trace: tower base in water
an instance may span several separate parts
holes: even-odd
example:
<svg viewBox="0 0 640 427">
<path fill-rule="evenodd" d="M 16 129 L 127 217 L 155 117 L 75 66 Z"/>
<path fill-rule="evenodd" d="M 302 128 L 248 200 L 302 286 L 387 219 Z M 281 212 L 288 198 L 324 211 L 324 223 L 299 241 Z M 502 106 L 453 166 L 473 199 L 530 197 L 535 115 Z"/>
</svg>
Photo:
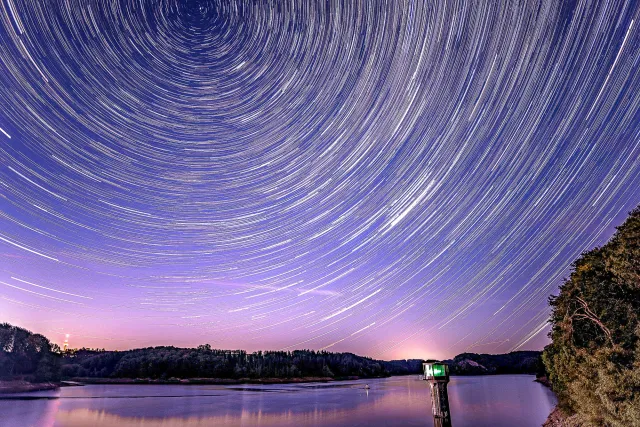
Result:
<svg viewBox="0 0 640 427">
<path fill-rule="evenodd" d="M 432 403 L 432 411 L 434 418 L 434 426 L 439 427 L 444 427 L 451 426 L 451 421 L 447 388 L 447 383 L 443 382 L 429 381 Z"/>
</svg>

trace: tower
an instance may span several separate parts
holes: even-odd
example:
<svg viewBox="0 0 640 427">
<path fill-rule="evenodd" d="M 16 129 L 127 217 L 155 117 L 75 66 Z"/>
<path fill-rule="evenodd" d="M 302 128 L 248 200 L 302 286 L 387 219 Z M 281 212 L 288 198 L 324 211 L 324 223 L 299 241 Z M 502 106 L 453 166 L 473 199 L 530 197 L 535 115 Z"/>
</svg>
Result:
<svg viewBox="0 0 640 427">
<path fill-rule="evenodd" d="M 434 418 L 434 425 L 444 427 L 451 426 L 451 418 L 448 399 L 447 385 L 449 381 L 449 372 L 448 365 L 435 361 L 428 361 L 423 363 L 424 379 L 429 382 L 432 402 L 432 410 Z"/>
<path fill-rule="evenodd" d="M 66 333 L 65 338 L 63 345 L 63 352 L 67 352 L 69 348 L 69 344 L 68 340 L 70 335 Z"/>
</svg>

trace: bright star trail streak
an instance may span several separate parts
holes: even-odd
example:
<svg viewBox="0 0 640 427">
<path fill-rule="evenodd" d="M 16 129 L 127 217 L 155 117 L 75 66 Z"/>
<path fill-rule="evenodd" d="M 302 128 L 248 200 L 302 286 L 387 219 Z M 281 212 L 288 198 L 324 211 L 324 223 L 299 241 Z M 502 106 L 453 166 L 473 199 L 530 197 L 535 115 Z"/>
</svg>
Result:
<svg viewBox="0 0 640 427">
<path fill-rule="evenodd" d="M 349 1 L 0 0 L 0 319 L 42 333 L 60 344 L 68 332 L 78 346 L 120 349 L 153 345 L 195 346 L 206 342 L 217 348 L 267 349 L 322 348 L 383 358 L 446 357 L 463 351 L 492 352 L 541 348 L 546 342 L 547 297 L 558 288 L 576 255 L 606 241 L 640 199 L 640 4 L 632 1 Z"/>
</svg>

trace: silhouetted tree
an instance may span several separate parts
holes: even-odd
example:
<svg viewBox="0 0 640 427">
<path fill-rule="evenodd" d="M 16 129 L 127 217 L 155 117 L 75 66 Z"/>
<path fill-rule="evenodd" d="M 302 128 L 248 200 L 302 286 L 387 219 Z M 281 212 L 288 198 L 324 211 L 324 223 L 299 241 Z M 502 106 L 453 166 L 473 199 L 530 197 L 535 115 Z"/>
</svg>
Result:
<svg viewBox="0 0 640 427">
<path fill-rule="evenodd" d="M 60 377 L 60 350 L 58 346 L 52 343 L 45 337 L 39 334 L 34 334 L 25 329 L 3 323 L 0 327 L 0 378 L 7 378 L 22 377 L 28 380 L 40 382 L 45 381 L 57 381 Z"/>
</svg>

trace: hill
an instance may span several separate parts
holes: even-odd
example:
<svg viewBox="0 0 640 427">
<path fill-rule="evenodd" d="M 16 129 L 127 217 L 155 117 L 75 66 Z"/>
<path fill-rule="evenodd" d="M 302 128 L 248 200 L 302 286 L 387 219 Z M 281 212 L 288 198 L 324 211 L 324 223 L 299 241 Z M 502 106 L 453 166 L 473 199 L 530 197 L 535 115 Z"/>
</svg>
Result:
<svg viewBox="0 0 640 427">
<path fill-rule="evenodd" d="M 505 354 L 487 354 L 465 353 L 460 354 L 451 359 L 443 360 L 443 362 L 449 365 L 450 375 L 486 375 L 509 374 L 537 374 L 542 370 L 541 351 L 518 351 Z M 418 374 L 422 371 L 422 359 L 411 359 L 409 360 L 397 360 L 386 362 L 382 362 L 384 367 L 393 375 Z"/>
<path fill-rule="evenodd" d="M 452 375 L 483 375 L 506 374 L 537 374 L 542 370 L 541 351 L 517 351 L 505 354 L 486 354 L 464 353 L 458 355 L 453 358 L 454 359 L 443 361 L 448 364 Z"/>
</svg>

